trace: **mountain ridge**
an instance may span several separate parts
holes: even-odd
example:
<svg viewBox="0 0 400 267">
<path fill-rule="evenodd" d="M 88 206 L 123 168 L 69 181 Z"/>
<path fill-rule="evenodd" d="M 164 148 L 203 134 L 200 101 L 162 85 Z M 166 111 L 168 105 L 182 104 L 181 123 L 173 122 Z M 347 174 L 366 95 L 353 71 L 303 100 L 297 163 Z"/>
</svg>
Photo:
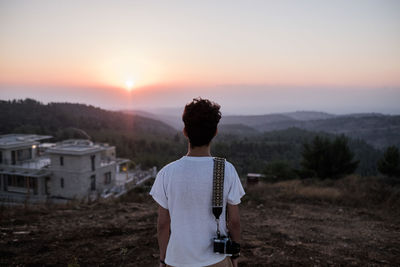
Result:
<svg viewBox="0 0 400 267">
<path fill-rule="evenodd" d="M 228 115 L 221 118 L 219 127 L 222 134 L 245 135 L 252 135 L 265 132 L 288 129 L 294 127 L 311 131 L 320 131 L 335 134 L 345 134 L 353 138 L 359 138 L 364 140 L 372 145 L 376 148 L 381 149 L 391 145 L 395 145 L 400 147 L 400 115 L 387 115 L 379 113 L 358 113 L 337 115 L 318 111 L 294 111 L 296 112 L 275 113 L 260 115 Z M 152 114 L 152 117 L 163 121 L 178 130 L 183 128 L 183 124 L 180 118 L 177 116 L 158 114 Z"/>
</svg>

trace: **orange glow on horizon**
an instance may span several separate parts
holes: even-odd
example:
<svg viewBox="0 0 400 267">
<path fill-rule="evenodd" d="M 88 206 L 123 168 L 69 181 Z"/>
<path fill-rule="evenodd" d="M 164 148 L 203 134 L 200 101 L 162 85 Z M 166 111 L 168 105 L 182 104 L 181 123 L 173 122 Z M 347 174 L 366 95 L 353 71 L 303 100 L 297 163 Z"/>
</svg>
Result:
<svg viewBox="0 0 400 267">
<path fill-rule="evenodd" d="M 133 80 L 131 79 L 125 81 L 125 86 L 126 90 L 130 91 L 133 90 L 135 84 Z"/>
</svg>

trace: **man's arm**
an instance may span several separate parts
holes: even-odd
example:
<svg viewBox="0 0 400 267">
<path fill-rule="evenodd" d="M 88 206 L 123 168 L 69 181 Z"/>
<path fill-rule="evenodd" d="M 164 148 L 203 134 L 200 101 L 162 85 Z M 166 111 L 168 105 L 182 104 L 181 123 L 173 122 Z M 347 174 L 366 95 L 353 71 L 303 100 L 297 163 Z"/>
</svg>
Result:
<svg viewBox="0 0 400 267">
<path fill-rule="evenodd" d="M 228 204 L 227 206 L 228 212 L 228 224 L 227 224 L 229 232 L 231 236 L 232 240 L 238 243 L 240 242 L 240 220 L 239 209 L 238 205 L 232 205 Z"/>
<path fill-rule="evenodd" d="M 238 205 L 233 205 L 227 204 L 228 216 L 228 222 L 227 226 L 232 240 L 238 243 L 240 243 L 240 238 L 241 240 L 240 233 L 241 229 L 240 228 L 240 218 L 239 209 Z M 234 267 L 237 267 L 238 265 L 237 259 L 232 259 L 232 263 Z"/>
<path fill-rule="evenodd" d="M 170 218 L 169 211 L 160 206 L 159 205 L 158 212 L 157 230 L 158 234 L 158 241 L 160 254 L 160 258 L 161 260 L 165 260 L 166 255 L 166 251 L 169 239 L 170 233 Z M 164 265 L 160 263 L 160 266 L 164 266 Z"/>
</svg>

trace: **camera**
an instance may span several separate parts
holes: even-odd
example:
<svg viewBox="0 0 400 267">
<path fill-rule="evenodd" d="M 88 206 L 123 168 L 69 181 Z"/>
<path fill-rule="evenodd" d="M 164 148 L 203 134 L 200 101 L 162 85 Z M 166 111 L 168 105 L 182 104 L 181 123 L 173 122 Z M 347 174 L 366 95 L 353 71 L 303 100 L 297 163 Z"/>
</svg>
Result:
<svg viewBox="0 0 400 267">
<path fill-rule="evenodd" d="M 224 236 L 219 236 L 221 237 L 215 237 L 213 241 L 214 253 L 219 254 L 224 254 L 228 256 L 238 256 L 240 252 L 240 245 L 237 243 L 233 241 L 228 237 Z"/>
</svg>

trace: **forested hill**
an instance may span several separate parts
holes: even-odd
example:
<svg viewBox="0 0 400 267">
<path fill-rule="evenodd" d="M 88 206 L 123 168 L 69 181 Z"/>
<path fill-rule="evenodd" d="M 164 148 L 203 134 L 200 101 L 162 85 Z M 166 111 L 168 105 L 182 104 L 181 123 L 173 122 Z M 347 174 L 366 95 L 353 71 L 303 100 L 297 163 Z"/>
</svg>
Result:
<svg viewBox="0 0 400 267">
<path fill-rule="evenodd" d="M 364 140 L 375 147 L 381 149 L 391 145 L 395 145 L 400 147 L 400 116 L 376 114 L 355 114 L 336 116 L 332 116 L 321 114 L 309 112 L 309 114 L 301 113 L 274 114 L 254 116 L 227 116 L 220 122 L 223 124 L 232 124 L 250 127 L 255 131 L 265 132 L 288 129 L 294 127 L 311 131 L 331 133 L 334 134 L 344 134 L 353 138 L 359 138 Z M 229 127 L 225 126 L 225 128 L 235 132 L 235 127 L 231 126 Z"/>
<path fill-rule="evenodd" d="M 177 134 L 177 130 L 162 122 L 141 116 L 105 110 L 95 107 L 82 104 L 60 103 L 50 103 L 46 105 L 31 99 L 24 100 L 0 101 L 0 134 L 17 133 L 26 133 L 50 135 L 54 137 L 52 141 L 58 141 L 73 138 L 89 138 L 96 142 L 106 142 L 117 147 L 117 156 L 131 159 L 145 168 L 156 166 L 160 167 L 183 154 L 185 147 L 182 141 Z"/>
<path fill-rule="evenodd" d="M 136 115 L 123 114 L 123 113 L 104 110 L 99 108 L 83 104 L 61 103 L 50 103 L 46 105 L 31 99 L 25 100 L 0 101 L 0 134 L 15 133 L 25 133 L 48 134 L 54 136 L 56 140 L 60 140 L 73 137 L 85 137 L 86 134 L 95 139 L 103 134 L 110 132 L 118 133 L 135 138 L 139 138 L 144 137 L 148 138 L 173 137 L 177 131 L 168 125 L 156 120 Z"/>
<path fill-rule="evenodd" d="M 219 133 L 230 134 L 241 136 L 252 136 L 266 132 L 289 129 L 293 127 L 315 132 L 324 132 L 334 134 L 344 134 L 355 139 L 359 138 L 379 149 L 383 149 L 389 146 L 394 145 L 400 147 L 400 115 L 387 115 L 375 113 L 364 113 L 356 114 L 338 115 L 315 111 L 295 111 L 297 112 L 280 113 L 260 115 L 223 115 L 219 125 Z M 179 130 L 183 129 L 183 125 L 180 112 L 175 115 L 128 110 L 124 110 L 125 113 L 141 115 L 162 121 Z"/>
<path fill-rule="evenodd" d="M 161 167 L 185 154 L 187 146 L 186 141 L 181 132 L 162 122 L 142 116 L 104 110 L 96 107 L 81 104 L 59 103 L 50 103 L 45 105 L 31 99 L 11 101 L 0 101 L 0 134 L 15 133 L 23 133 L 42 134 L 54 136 L 53 142 L 71 138 L 89 138 L 96 142 L 107 142 L 117 147 L 117 156 L 128 158 L 139 164 L 144 168 L 155 166 Z M 276 161 L 285 162 L 292 168 L 299 168 L 303 144 L 310 141 L 316 135 L 325 134 L 294 128 L 268 132 L 257 131 L 253 127 L 243 124 L 221 124 L 219 134 L 215 140 L 212 149 L 215 155 L 228 158 L 234 164 L 240 174 L 244 175 L 248 172 L 262 172 L 269 163 Z M 364 142 L 357 140 L 350 140 L 350 146 L 355 155 L 355 159 L 361 161 L 357 173 L 365 175 L 376 175 L 376 163 L 381 153 Z M 274 120 L 278 123 L 281 118 L 298 122 L 292 118 L 291 114 L 279 116 L 270 116 L 266 119 Z M 306 117 L 327 116 L 324 114 L 304 114 L 296 114 L 298 120 Z M 254 121 L 249 120 L 244 122 L 256 122 L 258 118 L 254 117 Z M 336 120 L 336 117 L 325 121 Z"/>
</svg>

